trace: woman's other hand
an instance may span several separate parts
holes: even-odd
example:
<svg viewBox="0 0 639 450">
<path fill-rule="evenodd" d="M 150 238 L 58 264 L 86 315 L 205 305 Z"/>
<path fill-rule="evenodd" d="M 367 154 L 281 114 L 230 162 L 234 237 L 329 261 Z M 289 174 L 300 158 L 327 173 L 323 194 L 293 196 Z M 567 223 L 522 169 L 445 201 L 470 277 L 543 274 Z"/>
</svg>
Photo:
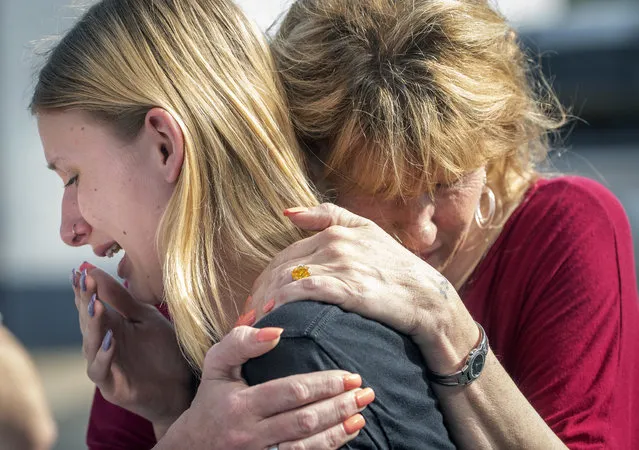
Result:
<svg viewBox="0 0 639 450">
<path fill-rule="evenodd" d="M 248 387 L 241 375 L 242 364 L 271 350 L 278 344 L 282 328 L 257 329 L 241 325 L 233 329 L 224 339 L 209 350 L 205 359 L 201 383 L 191 406 L 169 430 L 155 449 L 183 448 L 215 450 L 252 449 L 265 449 L 275 445 L 281 450 L 296 448 L 336 449 L 355 438 L 364 424 L 355 396 L 358 391 L 362 381 L 359 375 L 337 370 L 291 376 Z"/>
<path fill-rule="evenodd" d="M 178 346 L 172 325 L 155 307 L 136 301 L 122 285 L 104 271 L 84 263 L 80 272 L 74 272 L 73 281 L 75 297 L 83 340 L 83 351 L 87 364 L 87 374 L 100 390 L 105 400 L 142 416 L 152 422 L 157 433 L 162 434 L 189 406 L 193 396 L 193 375 Z"/>
<path fill-rule="evenodd" d="M 464 332 L 477 339 L 477 328 L 454 288 L 447 279 L 430 265 L 404 247 L 372 221 L 354 214 L 336 205 L 326 203 L 313 208 L 292 208 L 284 212 L 294 224 L 303 229 L 319 232 L 313 236 L 295 243 L 280 253 L 254 283 L 250 308 L 256 311 L 256 319 L 279 305 L 298 300 L 315 300 L 335 304 L 344 309 L 383 323 L 412 337 L 422 350 L 431 370 L 447 373 L 456 370 L 462 354 L 457 355 L 455 348 L 471 349 L 475 341 L 464 336 Z M 309 267 L 310 277 L 292 281 L 291 271 L 300 264 Z"/>
</svg>

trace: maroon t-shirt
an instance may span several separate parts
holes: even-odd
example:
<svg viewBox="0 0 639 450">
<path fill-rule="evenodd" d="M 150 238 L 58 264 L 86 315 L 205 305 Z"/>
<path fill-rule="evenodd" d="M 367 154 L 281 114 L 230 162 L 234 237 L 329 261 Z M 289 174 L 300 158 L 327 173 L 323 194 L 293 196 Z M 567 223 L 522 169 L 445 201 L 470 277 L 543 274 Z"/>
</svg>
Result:
<svg viewBox="0 0 639 450">
<path fill-rule="evenodd" d="M 608 190 L 593 181 L 578 177 L 563 177 L 538 181 L 528 192 L 525 199 L 508 221 L 499 237 L 475 271 L 461 294 L 470 312 L 485 327 L 493 351 L 526 397 L 559 437 L 570 449 L 622 449 L 639 448 L 639 376 L 639 305 L 630 227 L 622 206 Z M 148 449 L 156 443 L 150 422 L 107 402 L 96 392 L 89 425 L 87 443 L 91 450 Z"/>
</svg>

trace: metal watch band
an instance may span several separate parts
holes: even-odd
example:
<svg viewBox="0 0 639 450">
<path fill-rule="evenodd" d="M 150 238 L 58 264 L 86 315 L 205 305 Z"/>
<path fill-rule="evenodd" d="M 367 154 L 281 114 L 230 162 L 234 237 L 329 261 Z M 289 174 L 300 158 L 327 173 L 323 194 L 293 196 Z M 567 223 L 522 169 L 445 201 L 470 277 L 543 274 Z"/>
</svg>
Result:
<svg viewBox="0 0 639 450">
<path fill-rule="evenodd" d="M 446 386 L 452 386 L 467 385 L 477 379 L 484 368 L 489 346 L 487 336 L 482 326 L 476 322 L 480 332 L 480 341 L 477 347 L 473 348 L 470 352 L 462 369 L 452 374 L 441 374 L 430 371 L 428 373 L 428 378 L 435 383 Z"/>
</svg>

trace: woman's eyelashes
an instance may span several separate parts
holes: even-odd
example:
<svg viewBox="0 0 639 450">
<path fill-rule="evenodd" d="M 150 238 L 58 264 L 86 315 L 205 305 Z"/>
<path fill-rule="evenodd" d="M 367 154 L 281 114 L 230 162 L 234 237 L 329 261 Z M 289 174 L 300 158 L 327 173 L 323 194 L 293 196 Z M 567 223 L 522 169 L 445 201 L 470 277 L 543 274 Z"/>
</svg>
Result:
<svg viewBox="0 0 639 450">
<path fill-rule="evenodd" d="M 77 174 L 76 176 L 74 176 L 67 181 L 68 182 L 64 184 L 64 188 L 66 188 L 72 185 L 77 183 L 78 178 Z"/>
</svg>

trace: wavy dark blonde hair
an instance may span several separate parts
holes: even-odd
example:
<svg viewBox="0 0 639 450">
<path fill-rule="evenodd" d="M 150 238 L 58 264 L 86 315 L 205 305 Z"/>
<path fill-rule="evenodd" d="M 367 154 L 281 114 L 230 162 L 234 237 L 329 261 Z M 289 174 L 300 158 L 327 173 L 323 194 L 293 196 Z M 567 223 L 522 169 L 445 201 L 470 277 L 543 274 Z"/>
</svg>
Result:
<svg viewBox="0 0 639 450">
<path fill-rule="evenodd" d="M 234 281 L 263 268 L 276 253 L 303 236 L 282 214 L 283 209 L 296 205 L 317 205 L 316 197 L 306 178 L 281 86 L 275 74 L 275 68 L 265 37 L 230 0 L 103 0 L 92 6 L 53 49 L 40 73 L 31 106 L 34 113 L 56 110 L 80 110 L 105 123 L 123 138 L 133 140 L 143 126 L 146 114 L 151 108 L 160 107 L 169 112 L 181 126 L 185 142 L 185 153 L 182 171 L 158 232 L 158 247 L 163 264 L 164 294 L 180 342 L 189 358 L 199 367 L 208 348 L 229 330 L 237 314 L 224 309 L 239 287 Z"/>
<path fill-rule="evenodd" d="M 323 176 L 340 192 L 355 189 L 361 193 L 388 197 L 411 196 L 432 191 L 438 182 L 451 183 L 468 172 L 487 164 L 488 182 L 503 204 L 516 200 L 536 177 L 536 164 L 547 157 L 549 133 L 559 129 L 567 119 L 565 113 L 542 78 L 537 78 L 534 68 L 520 47 L 515 34 L 502 16 L 482 0 L 298 0 L 290 8 L 271 44 L 286 93 L 298 137 L 308 151 L 325 165 Z"/>
</svg>

